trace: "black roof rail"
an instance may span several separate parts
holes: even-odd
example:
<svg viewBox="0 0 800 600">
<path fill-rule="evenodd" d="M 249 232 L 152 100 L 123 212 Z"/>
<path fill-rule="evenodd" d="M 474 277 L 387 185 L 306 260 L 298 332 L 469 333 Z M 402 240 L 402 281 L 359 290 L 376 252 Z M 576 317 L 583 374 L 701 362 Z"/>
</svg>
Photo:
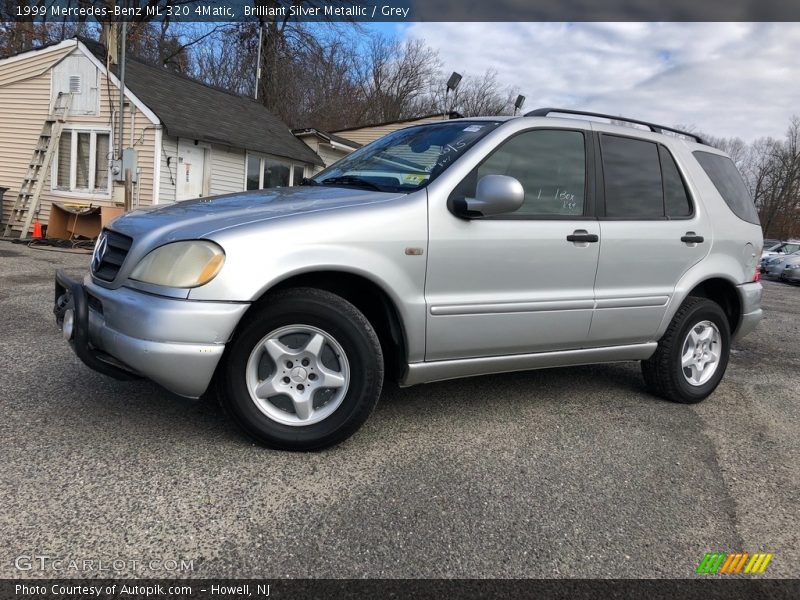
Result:
<svg viewBox="0 0 800 600">
<path fill-rule="evenodd" d="M 706 144 L 699 135 L 674 128 L 655 124 L 640 120 L 613 115 L 584 111 L 570 109 L 552 108 L 541 108 L 525 113 L 524 117 L 545 117 L 552 113 L 560 113 L 564 114 L 585 116 L 601 118 L 646 126 L 651 132 L 662 133 L 666 131 L 674 133 L 694 139 L 697 143 Z"/>
</svg>

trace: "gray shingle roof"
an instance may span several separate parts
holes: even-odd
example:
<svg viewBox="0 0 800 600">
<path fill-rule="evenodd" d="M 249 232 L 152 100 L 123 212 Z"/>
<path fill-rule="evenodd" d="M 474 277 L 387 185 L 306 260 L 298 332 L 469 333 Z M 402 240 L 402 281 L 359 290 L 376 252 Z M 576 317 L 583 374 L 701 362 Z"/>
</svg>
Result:
<svg viewBox="0 0 800 600">
<path fill-rule="evenodd" d="M 295 137 L 287 126 L 275 115 L 255 101 L 217 89 L 129 57 L 126 62 L 126 86 L 161 120 L 170 136 L 200 140 L 265 153 L 298 161 L 325 166 L 320 157 L 304 143 Z M 81 38 L 82 43 L 102 61 L 106 51 L 101 45 Z"/>
</svg>

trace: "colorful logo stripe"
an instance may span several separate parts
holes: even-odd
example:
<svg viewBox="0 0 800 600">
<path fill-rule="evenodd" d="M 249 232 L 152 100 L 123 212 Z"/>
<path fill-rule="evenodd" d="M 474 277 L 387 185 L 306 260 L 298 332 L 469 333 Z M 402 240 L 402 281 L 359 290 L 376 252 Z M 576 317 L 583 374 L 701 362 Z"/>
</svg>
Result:
<svg viewBox="0 0 800 600">
<path fill-rule="evenodd" d="M 730 553 L 718 552 L 716 553 L 706 553 L 700 564 L 697 568 L 696 573 L 701 574 L 736 574 L 741 572 L 749 574 L 757 574 L 764 573 L 767 566 L 774 556 L 770 553 L 760 553 L 750 554 L 745 552 L 735 553 Z"/>
</svg>

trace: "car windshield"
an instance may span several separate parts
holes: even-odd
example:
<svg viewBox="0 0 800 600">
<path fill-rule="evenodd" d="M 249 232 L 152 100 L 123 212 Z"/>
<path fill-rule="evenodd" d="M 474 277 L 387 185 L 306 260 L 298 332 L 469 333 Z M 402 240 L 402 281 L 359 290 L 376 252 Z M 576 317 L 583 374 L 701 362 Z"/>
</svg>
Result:
<svg viewBox="0 0 800 600">
<path fill-rule="evenodd" d="M 389 134 L 352 153 L 306 182 L 311 185 L 336 185 L 357 187 L 392 192 L 410 192 L 420 189 L 432 181 L 479 140 L 500 125 L 502 121 L 451 121 L 401 129 Z"/>
</svg>

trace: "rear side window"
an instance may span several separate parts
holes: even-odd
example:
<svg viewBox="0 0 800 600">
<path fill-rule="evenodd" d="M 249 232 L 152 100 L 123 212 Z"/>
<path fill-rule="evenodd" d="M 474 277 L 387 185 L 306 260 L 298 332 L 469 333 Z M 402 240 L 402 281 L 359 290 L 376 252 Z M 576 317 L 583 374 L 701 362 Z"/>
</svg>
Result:
<svg viewBox="0 0 800 600">
<path fill-rule="evenodd" d="M 670 218 L 688 218 L 693 212 L 691 200 L 674 159 L 664 146 L 644 140 L 608 135 L 601 135 L 601 149 L 605 187 L 605 197 L 606 217 L 644 220 Z"/>
<path fill-rule="evenodd" d="M 664 203 L 666 216 L 673 218 L 688 217 L 692 215 L 692 206 L 690 201 L 683 181 L 674 160 L 668 151 L 663 147 L 659 147 L 659 152 L 661 160 L 661 166 L 664 189 Z"/>
<path fill-rule="evenodd" d="M 703 151 L 695 151 L 693 154 L 724 200 L 733 213 L 742 220 L 755 224 L 760 225 L 759 217 L 752 198 L 741 176 L 733 162 L 727 157 Z"/>
<path fill-rule="evenodd" d="M 605 188 L 606 217 L 615 218 L 644 219 L 655 219 L 664 217 L 663 194 L 660 161 L 657 144 L 635 139 L 606 135 L 602 135 L 601 147 Z"/>
</svg>

